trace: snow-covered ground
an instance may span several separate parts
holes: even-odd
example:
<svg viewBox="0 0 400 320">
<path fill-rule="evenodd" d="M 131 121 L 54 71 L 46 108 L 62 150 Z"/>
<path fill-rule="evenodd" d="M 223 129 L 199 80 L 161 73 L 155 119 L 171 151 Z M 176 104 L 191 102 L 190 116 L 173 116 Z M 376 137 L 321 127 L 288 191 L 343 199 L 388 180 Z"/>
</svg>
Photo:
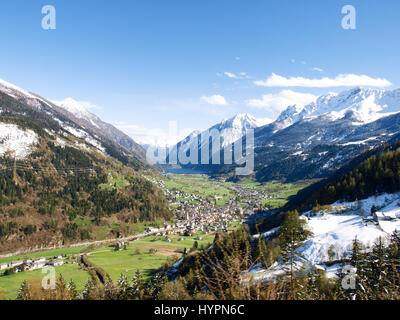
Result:
<svg viewBox="0 0 400 320">
<path fill-rule="evenodd" d="M 400 230 L 400 193 L 386 194 L 387 193 L 377 196 L 373 196 L 366 199 L 354 202 L 337 202 L 332 205 L 333 210 L 327 210 L 314 213 L 310 211 L 303 213 L 303 216 L 307 218 L 307 227 L 314 234 L 302 244 L 296 251 L 296 269 L 299 270 L 303 269 L 307 270 L 312 266 L 325 269 L 328 277 L 333 277 L 340 268 L 339 263 L 329 267 L 323 265 L 327 262 L 349 257 L 351 253 L 353 240 L 356 238 L 362 243 L 364 251 L 369 251 L 374 243 L 380 237 L 386 242 L 395 230 Z M 260 279 L 267 280 L 282 275 L 288 266 L 278 262 L 268 269 L 257 268 L 248 272 L 256 279 Z M 375 205 L 379 209 L 373 217 L 371 213 L 371 208 Z"/>
<path fill-rule="evenodd" d="M 24 130 L 17 125 L 13 124 L 4 123 L 0 122 L 0 155 L 4 155 L 6 152 L 10 153 L 10 156 L 20 159 L 25 158 L 31 151 L 33 144 L 37 143 L 38 139 L 37 134 L 30 129 Z"/>
<path fill-rule="evenodd" d="M 70 126 L 64 126 L 64 128 L 74 136 L 81 139 L 85 140 L 88 144 L 96 148 L 102 152 L 104 153 L 106 152 L 105 149 L 98 140 L 95 139 L 85 131 L 81 130 L 82 129 L 77 129 Z M 77 144 L 80 146 L 82 146 L 82 144 Z M 84 149 L 88 149 L 86 148 L 84 147 Z"/>
</svg>

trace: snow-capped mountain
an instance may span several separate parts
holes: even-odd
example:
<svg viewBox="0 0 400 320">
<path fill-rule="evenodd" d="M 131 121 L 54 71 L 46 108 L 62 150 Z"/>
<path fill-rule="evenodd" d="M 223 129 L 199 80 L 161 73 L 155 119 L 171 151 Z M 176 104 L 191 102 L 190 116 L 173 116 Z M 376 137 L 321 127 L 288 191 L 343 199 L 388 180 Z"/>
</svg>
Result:
<svg viewBox="0 0 400 320">
<path fill-rule="evenodd" d="M 303 107 L 295 106 L 290 106 L 277 118 L 277 122 L 286 122 L 286 126 L 291 125 L 303 119 L 320 116 L 324 115 L 331 120 L 339 120 L 345 118 L 351 119 L 358 125 L 366 124 L 395 113 L 400 112 L 400 89 L 390 91 L 390 90 L 363 88 L 356 88 L 339 93 L 330 93 L 321 96 L 315 101 Z"/>
<path fill-rule="evenodd" d="M 46 104 L 49 107 L 51 107 L 50 103 L 36 94 L 29 92 L 19 87 L 4 80 L 0 79 L 0 91 L 14 98 L 19 101 L 24 103 L 32 107 L 35 107 L 39 109 L 41 108 L 42 104 Z"/>
<path fill-rule="evenodd" d="M 87 110 L 90 106 L 90 103 L 86 102 L 81 102 L 77 101 L 72 98 L 68 98 L 62 101 L 53 101 L 54 104 L 71 114 L 73 114 L 77 123 L 82 126 L 94 132 L 98 135 L 104 135 L 108 138 L 116 142 L 123 147 L 136 154 L 139 158 L 144 159 L 145 157 L 145 152 L 144 148 L 137 143 L 127 135 L 112 125 L 103 121 L 97 116 Z"/>
<path fill-rule="evenodd" d="M 400 89 L 394 90 L 383 90 L 364 88 L 357 88 L 338 93 L 330 93 L 321 96 L 311 103 L 303 107 L 290 106 L 272 123 L 257 129 L 255 133 L 256 155 L 255 164 L 258 176 L 262 180 L 267 180 L 271 178 L 287 178 L 292 179 L 320 177 L 325 176 L 362 152 L 387 141 L 400 130 Z"/>
<path fill-rule="evenodd" d="M 5 81 L 0 79 L 0 91 L 18 101 L 44 113 L 49 116 L 71 134 L 78 138 L 84 138 L 90 144 L 96 146 L 100 150 L 107 150 L 108 153 L 114 154 L 119 153 L 125 157 L 132 157 L 139 161 L 143 162 L 145 158 L 145 150 L 128 136 L 110 124 L 104 122 L 98 117 L 87 110 L 87 103 L 78 102 L 71 98 L 58 102 L 53 102 Z"/>
<path fill-rule="evenodd" d="M 338 93 L 329 93 L 321 96 L 308 105 L 291 105 L 284 110 L 275 121 L 262 126 L 249 116 L 241 115 L 229 120 L 224 121 L 214 127 L 218 129 L 231 128 L 224 137 L 225 146 L 241 138 L 245 132 L 247 128 L 254 128 L 255 148 L 255 167 L 256 175 L 259 180 L 285 179 L 292 180 L 325 177 L 361 153 L 390 140 L 400 131 L 400 89 L 394 90 L 383 90 L 364 88 L 356 88 Z M 220 173 L 230 171 L 232 166 L 202 166 L 200 170 L 212 173 Z"/>
<path fill-rule="evenodd" d="M 247 113 L 243 114 L 239 114 L 231 118 L 222 121 L 203 131 L 194 131 L 184 139 L 177 144 L 178 149 L 188 150 L 196 137 L 197 140 L 199 151 L 210 141 L 204 142 L 201 137 L 207 137 L 207 133 L 213 138 L 212 143 L 215 143 L 216 138 L 220 137 L 220 144 L 221 148 L 225 148 L 241 138 L 251 129 L 254 129 L 262 126 L 272 121 L 266 118 L 262 119 L 258 119 Z M 218 134 L 213 137 L 213 133 Z"/>
<path fill-rule="evenodd" d="M 97 116 L 89 112 L 87 109 L 89 107 L 89 103 L 79 102 L 75 100 L 72 98 L 68 98 L 62 101 L 53 101 L 53 103 L 62 108 L 70 112 L 79 118 L 85 118 L 91 120 L 95 119 L 99 119 Z"/>
<path fill-rule="evenodd" d="M 233 143 L 238 140 L 242 137 L 247 133 L 249 129 L 254 129 L 263 126 L 271 121 L 268 119 L 258 119 L 250 114 L 246 113 L 244 114 L 239 114 L 229 119 L 226 119 L 208 129 L 208 131 L 215 129 L 221 133 L 222 141 L 221 146 L 225 147 Z"/>
</svg>

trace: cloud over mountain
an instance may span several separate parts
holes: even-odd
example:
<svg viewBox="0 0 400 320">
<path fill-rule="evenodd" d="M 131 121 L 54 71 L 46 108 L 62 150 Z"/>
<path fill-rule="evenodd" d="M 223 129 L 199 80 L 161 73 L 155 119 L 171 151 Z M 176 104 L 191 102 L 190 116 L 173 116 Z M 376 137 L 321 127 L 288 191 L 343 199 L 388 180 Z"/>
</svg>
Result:
<svg viewBox="0 0 400 320">
<path fill-rule="evenodd" d="M 366 75 L 346 74 L 340 74 L 334 78 L 330 78 L 326 77 L 318 79 L 311 79 L 303 77 L 291 77 L 287 78 L 283 76 L 272 73 L 270 77 L 265 80 L 258 80 L 253 83 L 258 86 L 271 87 L 313 87 L 317 88 L 338 87 L 353 87 L 358 86 L 381 87 L 387 87 L 393 84 L 385 78 L 373 78 Z"/>
<path fill-rule="evenodd" d="M 307 93 L 296 92 L 291 90 L 283 90 L 279 93 L 269 94 L 263 95 L 261 99 L 251 99 L 246 103 L 251 107 L 264 109 L 274 114 L 280 113 L 284 110 L 289 106 L 294 105 L 305 105 L 315 100 L 317 96 Z"/>
<path fill-rule="evenodd" d="M 223 96 L 216 94 L 209 96 L 202 96 L 201 99 L 202 100 L 209 104 L 216 105 L 227 105 L 227 101 L 226 100 Z"/>
</svg>

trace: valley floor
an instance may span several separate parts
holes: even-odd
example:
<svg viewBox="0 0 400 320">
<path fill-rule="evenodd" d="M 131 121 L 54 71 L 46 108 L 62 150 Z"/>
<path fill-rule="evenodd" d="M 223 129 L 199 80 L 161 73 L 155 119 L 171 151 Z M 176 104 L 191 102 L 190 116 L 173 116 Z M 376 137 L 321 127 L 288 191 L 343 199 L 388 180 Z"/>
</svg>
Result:
<svg viewBox="0 0 400 320">
<path fill-rule="evenodd" d="M 247 181 L 241 184 L 236 184 L 210 179 L 206 176 L 168 175 L 158 179 L 149 176 L 167 194 L 172 209 L 183 226 L 192 225 L 189 234 L 185 235 L 172 224 L 170 230 L 163 226 L 150 228 L 145 232 L 124 238 L 108 240 L 108 244 L 103 242 L 89 242 L 84 245 L 29 253 L 0 258 L 0 266 L 4 271 L 9 265 L 29 260 L 36 261 L 43 259 L 48 263 L 57 260 L 62 261 L 62 265 L 55 267 L 57 274 L 61 274 L 67 282 L 72 279 L 76 283 L 77 289 L 82 289 L 86 281 L 91 277 L 79 258 L 85 254 L 89 262 L 105 271 L 115 281 L 123 274 L 130 278 L 139 270 L 147 280 L 152 274 L 166 263 L 170 266 L 182 256 L 184 250 L 188 251 L 196 244 L 199 248 L 209 246 L 213 241 L 216 232 L 229 232 L 240 227 L 244 217 L 236 214 L 235 207 L 243 214 L 252 215 L 255 209 L 259 209 L 264 198 L 274 200 L 280 197 L 284 199 L 293 194 L 293 188 L 275 183 L 271 190 L 271 184 L 264 186 Z M 5 276 L 0 276 L 0 298 L 15 299 L 19 287 L 23 280 L 41 281 L 44 277 L 41 268 L 31 271 L 25 271 Z M 218 221 L 211 226 L 209 217 L 210 213 Z M 124 244 L 119 250 L 115 250 L 114 245 L 117 241 Z M 280 185 L 282 189 L 282 195 L 278 194 Z"/>
</svg>

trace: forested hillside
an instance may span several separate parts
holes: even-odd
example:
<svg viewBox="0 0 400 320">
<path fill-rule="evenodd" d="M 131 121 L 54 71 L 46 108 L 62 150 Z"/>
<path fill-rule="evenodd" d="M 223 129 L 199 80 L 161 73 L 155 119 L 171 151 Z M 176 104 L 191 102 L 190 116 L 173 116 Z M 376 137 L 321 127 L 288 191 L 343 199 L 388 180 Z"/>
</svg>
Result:
<svg viewBox="0 0 400 320">
<path fill-rule="evenodd" d="M 87 143 L 92 141 L 77 138 L 64 130 L 46 114 L 35 110 L 1 93 L 0 100 L 0 124 L 3 131 L 0 143 L 3 150 L 0 159 L 0 252 L 14 251 L 21 248 L 30 249 L 76 242 L 91 239 L 101 239 L 131 234 L 136 231 L 140 222 L 169 219 L 171 215 L 168 204 L 161 191 L 143 177 L 134 168 L 138 167 L 111 145 L 104 144 L 100 145 Z M 12 136 L 13 130 L 19 132 L 22 137 L 31 136 L 34 142 L 29 148 L 17 149 L 19 141 Z M 18 152 L 27 155 L 17 157 Z"/>
<path fill-rule="evenodd" d="M 302 190 L 288 203 L 287 208 L 297 208 L 301 210 L 307 210 L 318 204 L 323 205 L 330 204 L 339 200 L 352 201 L 362 199 L 385 192 L 392 193 L 400 190 L 400 144 L 398 141 L 399 137 L 397 136 L 392 139 L 390 143 L 364 153 L 350 162 L 331 176 Z"/>
</svg>

